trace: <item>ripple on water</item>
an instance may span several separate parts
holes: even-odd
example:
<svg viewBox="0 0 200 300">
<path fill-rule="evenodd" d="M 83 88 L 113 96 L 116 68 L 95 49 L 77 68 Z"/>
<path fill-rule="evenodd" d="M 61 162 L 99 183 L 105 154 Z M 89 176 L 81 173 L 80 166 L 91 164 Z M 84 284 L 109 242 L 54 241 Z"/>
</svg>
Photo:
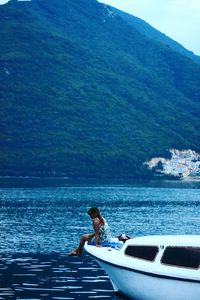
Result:
<svg viewBox="0 0 200 300">
<path fill-rule="evenodd" d="M 59 255 L 59 253 L 55 254 L 41 254 L 32 254 L 28 261 L 23 260 L 23 254 L 16 254 L 8 258 L 9 262 L 6 269 L 2 269 L 2 275 L 0 275 L 0 299 L 4 300 L 11 299 L 43 299 L 74 299 L 76 300 L 89 299 L 90 296 L 94 296 L 98 298 L 110 298 L 114 293 L 108 277 L 103 270 L 94 263 L 87 265 L 90 260 L 87 256 L 87 262 L 84 262 L 85 257 L 79 258 L 80 260 L 75 262 L 74 259 Z M 8 263 L 6 256 L 4 256 L 2 262 L 2 267 Z M 94 269 L 96 272 L 95 276 L 93 273 Z M 94 290 L 94 283 L 96 288 Z"/>
</svg>

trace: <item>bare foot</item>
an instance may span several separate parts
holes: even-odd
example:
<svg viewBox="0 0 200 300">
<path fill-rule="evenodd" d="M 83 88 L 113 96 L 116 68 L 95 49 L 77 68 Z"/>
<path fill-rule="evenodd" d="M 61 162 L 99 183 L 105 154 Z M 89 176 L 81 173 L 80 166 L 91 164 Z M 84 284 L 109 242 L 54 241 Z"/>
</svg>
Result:
<svg viewBox="0 0 200 300">
<path fill-rule="evenodd" d="M 66 255 L 70 256 L 77 256 L 77 252 L 74 250 L 72 251 Z"/>
<path fill-rule="evenodd" d="M 80 252 L 79 254 L 76 250 L 74 250 L 72 251 L 66 255 L 70 256 L 80 256 Z"/>
</svg>

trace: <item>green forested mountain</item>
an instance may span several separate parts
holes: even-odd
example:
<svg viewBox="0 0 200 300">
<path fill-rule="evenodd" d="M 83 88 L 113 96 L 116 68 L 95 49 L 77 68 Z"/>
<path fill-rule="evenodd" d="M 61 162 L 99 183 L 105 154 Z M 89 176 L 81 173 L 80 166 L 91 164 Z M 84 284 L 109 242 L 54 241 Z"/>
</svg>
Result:
<svg viewBox="0 0 200 300">
<path fill-rule="evenodd" d="M 142 163 L 151 157 L 160 155 L 165 156 L 170 148 L 200 150 L 199 100 L 200 96 L 200 65 L 191 59 L 160 42 L 149 38 L 128 23 L 108 7 L 93 0 L 33 0 L 28 2 L 12 0 L 5 5 L 0 5 L 0 99 L 1 103 L 0 116 L 0 175 L 63 175 L 75 177 L 132 177 L 148 175 Z"/>
</svg>

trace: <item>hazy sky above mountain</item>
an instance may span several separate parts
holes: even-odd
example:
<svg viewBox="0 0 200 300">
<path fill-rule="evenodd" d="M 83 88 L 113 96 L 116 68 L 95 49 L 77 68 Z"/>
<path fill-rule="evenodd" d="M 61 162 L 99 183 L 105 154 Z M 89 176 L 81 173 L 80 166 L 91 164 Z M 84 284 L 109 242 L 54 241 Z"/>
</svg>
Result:
<svg viewBox="0 0 200 300">
<path fill-rule="evenodd" d="M 158 0 L 99 0 L 99 2 L 102 2 L 134 15 L 146 21 L 155 28 L 164 33 L 173 39 L 180 43 L 189 50 L 193 51 L 195 54 L 200 55 L 200 0 L 166 0 L 162 1 Z M 0 0 L 0 5 L 9 1 L 7 0 Z"/>
<path fill-rule="evenodd" d="M 200 0 L 166 0 L 162 1 L 158 0 L 100 0 L 98 1 L 112 6 L 129 13 L 142 19 L 149 23 L 152 26 L 181 44 L 186 48 L 194 52 L 195 54 L 200 55 Z"/>
</svg>

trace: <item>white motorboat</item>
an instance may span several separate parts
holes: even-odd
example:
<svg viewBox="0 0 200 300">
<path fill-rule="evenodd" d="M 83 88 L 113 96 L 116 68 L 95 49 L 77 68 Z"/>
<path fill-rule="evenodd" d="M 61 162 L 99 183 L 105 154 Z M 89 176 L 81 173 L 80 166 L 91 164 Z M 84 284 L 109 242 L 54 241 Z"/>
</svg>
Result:
<svg viewBox="0 0 200 300">
<path fill-rule="evenodd" d="M 138 237 L 130 239 L 121 245 L 115 240 L 110 244 L 101 247 L 97 247 L 89 243 L 85 243 L 85 249 L 98 263 L 106 272 L 110 278 L 112 284 L 115 291 L 119 292 L 131 299 L 140 300 L 200 300 L 200 235 L 188 235 L 182 236 L 179 235 L 175 236 L 152 236 Z"/>
</svg>

